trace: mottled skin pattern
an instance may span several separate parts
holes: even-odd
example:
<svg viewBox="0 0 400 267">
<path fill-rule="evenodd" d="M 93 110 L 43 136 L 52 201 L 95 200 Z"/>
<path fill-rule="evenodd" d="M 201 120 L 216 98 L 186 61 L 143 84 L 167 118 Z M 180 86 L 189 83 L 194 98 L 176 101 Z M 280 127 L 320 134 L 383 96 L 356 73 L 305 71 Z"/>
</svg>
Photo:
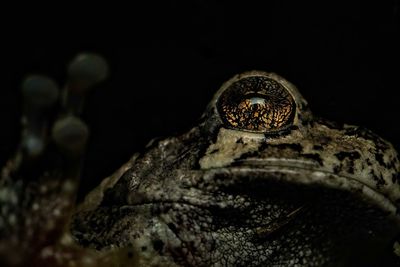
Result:
<svg viewBox="0 0 400 267">
<path fill-rule="evenodd" d="M 223 85 L 209 106 L 199 125 L 183 135 L 152 143 L 145 152 L 132 161 L 121 178 L 115 177 L 89 196 L 85 207 L 75 216 L 71 231 L 81 244 L 103 250 L 111 245 L 124 246 L 131 243 L 156 266 L 168 263 L 186 266 L 353 266 L 357 263 L 372 262 L 390 242 L 399 229 L 396 202 L 399 198 L 399 161 L 396 153 L 390 144 L 363 128 L 345 125 L 338 125 L 314 118 L 308 109 L 307 104 L 294 87 L 277 75 L 260 72 L 250 72 L 235 77 Z M 273 134 L 248 132 L 225 127 L 220 118 L 216 105 L 219 95 L 235 81 L 250 76 L 261 76 L 271 77 L 286 87 L 295 99 L 297 111 L 292 125 L 283 132 Z"/>
<path fill-rule="evenodd" d="M 400 217 L 398 213 L 400 202 L 400 165 L 398 156 L 391 144 L 364 128 L 333 123 L 313 116 L 306 102 L 294 86 L 276 74 L 254 71 L 235 76 L 223 85 L 209 105 L 199 123 L 185 134 L 151 142 L 143 153 L 137 154 L 112 176 L 107 178 L 87 196 L 84 202 L 78 207 L 69 227 L 74 238 L 82 247 L 98 250 L 105 254 L 118 248 L 128 249 L 118 253 L 118 257 L 124 257 L 126 253 L 135 258 L 135 262 L 121 261 L 128 266 L 376 266 L 382 263 L 394 265 L 396 260 L 393 251 L 393 244 L 396 236 L 400 231 Z M 281 85 L 293 98 L 295 103 L 294 114 L 282 128 L 258 131 L 249 131 L 238 129 L 222 120 L 218 108 L 220 95 L 236 82 L 250 77 L 272 79 Z"/>
</svg>

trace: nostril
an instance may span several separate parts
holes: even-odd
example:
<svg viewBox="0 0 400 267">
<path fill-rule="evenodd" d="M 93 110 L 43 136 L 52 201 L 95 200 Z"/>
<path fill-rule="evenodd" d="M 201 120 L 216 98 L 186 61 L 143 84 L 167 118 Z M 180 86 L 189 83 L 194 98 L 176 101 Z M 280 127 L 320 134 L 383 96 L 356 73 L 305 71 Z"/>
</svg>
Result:
<svg viewBox="0 0 400 267">
<path fill-rule="evenodd" d="M 147 198 L 146 198 L 145 194 L 128 190 L 127 188 L 122 188 L 117 184 L 116 186 L 120 188 L 110 188 L 105 191 L 103 200 L 101 204 L 101 206 L 119 206 L 130 205 L 132 206 L 136 205 L 143 204 L 145 203 Z"/>
<path fill-rule="evenodd" d="M 120 187 L 117 183 L 114 188 L 109 188 L 105 190 L 103 199 L 100 206 L 115 206 L 120 205 L 118 206 L 126 205 L 127 203 L 127 197 L 128 190 L 125 188 L 121 187 L 116 190 L 115 187 Z"/>
<path fill-rule="evenodd" d="M 139 184 L 140 186 L 140 181 L 134 175 L 133 170 L 130 169 L 124 173 L 115 185 L 105 190 L 103 200 L 101 204 L 103 206 L 114 206 L 133 205 L 142 204 L 146 199 L 145 194 L 138 192 Z"/>
</svg>

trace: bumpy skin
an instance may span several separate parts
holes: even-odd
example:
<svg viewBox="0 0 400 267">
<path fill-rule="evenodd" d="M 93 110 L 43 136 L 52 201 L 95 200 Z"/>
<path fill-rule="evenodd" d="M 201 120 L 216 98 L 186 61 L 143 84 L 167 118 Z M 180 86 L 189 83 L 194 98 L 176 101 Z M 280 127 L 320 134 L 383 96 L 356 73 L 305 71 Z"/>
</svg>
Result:
<svg viewBox="0 0 400 267">
<path fill-rule="evenodd" d="M 307 104 L 294 86 L 276 74 L 254 71 L 235 76 L 223 85 L 209 105 L 199 123 L 185 134 L 151 142 L 143 153 L 134 155 L 132 159 L 90 193 L 76 211 L 68 225 L 77 184 L 77 168 L 80 159 L 52 156 L 58 152 L 48 149 L 39 166 L 28 166 L 23 173 L 18 167 L 18 159 L 11 160 L 2 171 L 0 197 L 2 211 L 0 218 L 0 263 L 10 266 L 289 266 L 394 266 L 400 263 L 393 252 L 393 243 L 400 230 L 400 218 L 398 210 L 400 201 L 400 165 L 397 153 L 389 143 L 364 128 L 337 124 L 314 117 L 308 108 Z"/>
<path fill-rule="evenodd" d="M 183 135 L 152 142 L 142 154 L 136 156 L 112 177 L 108 178 L 88 196 L 72 221 L 71 229 L 74 236 L 81 245 L 105 251 L 111 247 L 133 246 L 139 256 L 140 266 L 374 266 L 379 263 L 391 261 L 393 241 L 400 228 L 400 219 L 397 211 L 400 200 L 399 173 L 400 167 L 397 153 L 390 144 L 364 128 L 337 124 L 313 117 L 305 101 L 294 86 L 276 74 L 261 72 L 248 72 L 234 77 L 223 85 L 209 105 L 199 124 Z M 218 102 L 221 95 L 237 81 L 257 77 L 272 79 L 281 85 L 293 97 L 296 107 L 291 122 L 280 130 L 249 131 L 235 128 L 222 120 Z"/>
</svg>

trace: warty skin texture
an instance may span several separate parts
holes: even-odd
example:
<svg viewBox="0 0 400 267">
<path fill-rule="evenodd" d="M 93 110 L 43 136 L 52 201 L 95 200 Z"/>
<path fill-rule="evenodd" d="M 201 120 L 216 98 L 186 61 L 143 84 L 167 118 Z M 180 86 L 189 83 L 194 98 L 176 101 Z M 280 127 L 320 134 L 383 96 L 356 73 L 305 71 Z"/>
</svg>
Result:
<svg viewBox="0 0 400 267">
<path fill-rule="evenodd" d="M 125 246 L 130 243 L 138 250 L 146 264 L 157 266 L 168 263 L 185 266 L 356 266 L 380 260 L 399 229 L 396 202 L 399 198 L 399 163 L 397 154 L 390 144 L 369 131 L 360 127 L 336 124 L 313 117 L 305 101 L 294 86 L 275 74 L 255 71 L 236 76 L 222 86 L 210 104 L 198 125 L 185 134 L 169 138 L 150 144 L 146 151 L 132 161 L 121 178 L 114 176 L 88 197 L 85 206 L 76 215 L 72 225 L 72 231 L 77 240 L 83 244 L 98 249 L 105 249 L 111 245 Z M 249 77 L 268 77 L 283 85 L 295 99 L 296 109 L 292 124 L 282 131 L 251 132 L 235 129 L 222 122 L 217 106 L 220 95 L 234 83 Z"/>
<path fill-rule="evenodd" d="M 129 161 L 92 191 L 78 207 L 72 211 L 73 197 L 78 184 L 74 175 L 66 171 L 71 166 L 56 165 L 52 169 L 44 167 L 46 175 L 40 175 L 38 181 L 19 180 L 21 175 L 14 175 L 12 162 L 3 169 L 2 199 L 3 207 L 10 207 L 3 218 L 16 214 L 17 223 L 0 229 L 7 239 L 0 239 L 0 255 L 4 255 L 14 247 L 24 247 L 21 253 L 38 266 L 65 266 L 72 261 L 78 266 L 375 266 L 384 262 L 388 266 L 397 260 L 393 252 L 393 244 L 400 229 L 400 219 L 397 211 L 400 197 L 399 158 L 391 144 L 362 127 L 338 124 L 313 116 L 306 102 L 294 85 L 274 73 L 254 71 L 238 75 L 223 84 L 210 103 L 198 124 L 184 134 L 150 142 L 144 151 L 133 156 Z M 235 118 L 234 122 L 248 129 L 239 128 L 223 120 L 221 97 L 224 93 L 237 94 L 228 101 L 238 101 L 249 92 L 258 99 L 246 103 L 263 103 L 259 98 L 266 97 L 263 106 L 277 110 L 276 114 L 289 114 L 276 124 L 273 116 L 268 117 L 268 127 L 258 127 Z M 54 229 L 60 233 L 48 244 L 29 247 L 37 240 L 26 237 L 32 225 L 47 238 Z M 286 102 L 282 104 L 279 90 L 285 90 L 284 99 L 294 99 L 289 113 Z M 261 106 L 251 110 L 242 110 L 240 115 L 251 119 Z M 15 194 L 17 200 L 27 199 L 24 205 L 6 198 Z M 280 86 L 269 90 L 269 79 Z M 232 85 L 245 84 L 239 93 Z M 10 266 L 23 266 L 23 263 L 9 263 Z M 43 219 L 51 224 L 39 224 Z M 259 117 L 254 122 L 266 121 Z M 56 208 L 60 209 L 59 213 L 51 212 Z"/>
</svg>

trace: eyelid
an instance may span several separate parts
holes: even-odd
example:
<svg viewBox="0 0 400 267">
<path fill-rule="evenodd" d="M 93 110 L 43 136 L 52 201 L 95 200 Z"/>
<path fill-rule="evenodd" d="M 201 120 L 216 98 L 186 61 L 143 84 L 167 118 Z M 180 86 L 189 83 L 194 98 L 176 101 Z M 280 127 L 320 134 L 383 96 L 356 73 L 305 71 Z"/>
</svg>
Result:
<svg viewBox="0 0 400 267">
<path fill-rule="evenodd" d="M 250 76 L 237 81 L 230 85 L 219 97 L 217 104 L 219 114 L 226 127 L 239 130 L 265 133 L 281 131 L 289 127 L 293 122 L 296 107 L 295 102 L 292 96 L 284 86 L 272 79 L 262 76 Z"/>
</svg>

